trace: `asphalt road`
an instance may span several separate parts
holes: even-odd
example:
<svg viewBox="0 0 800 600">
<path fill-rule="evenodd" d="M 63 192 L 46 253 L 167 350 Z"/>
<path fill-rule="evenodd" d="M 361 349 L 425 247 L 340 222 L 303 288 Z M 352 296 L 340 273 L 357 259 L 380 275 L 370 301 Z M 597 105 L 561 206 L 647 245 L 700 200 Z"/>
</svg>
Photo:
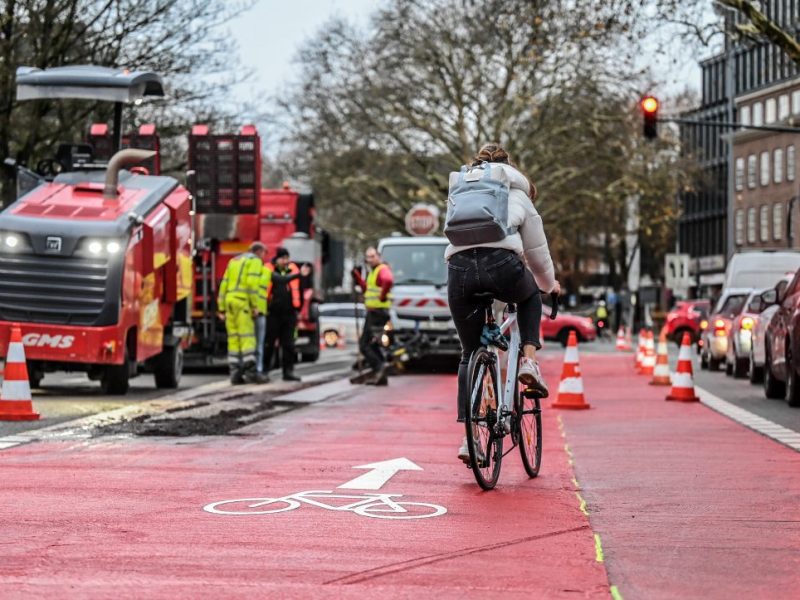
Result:
<svg viewBox="0 0 800 600">
<path fill-rule="evenodd" d="M 99 382 L 90 381 L 83 373 L 50 373 L 45 376 L 40 389 L 32 390 L 34 408 L 42 417 L 37 421 L 0 421 L 0 437 L 51 425 L 161 398 L 166 398 L 182 391 L 227 379 L 227 371 L 223 368 L 187 368 L 182 376 L 180 388 L 176 390 L 156 389 L 152 375 L 143 374 L 131 380 L 130 390 L 126 396 L 110 396 L 102 393 Z M 299 376 L 348 367 L 353 359 L 353 351 L 348 349 L 324 350 L 318 363 L 298 364 L 296 370 Z M 280 371 L 272 371 L 273 378 L 280 378 Z"/>
</svg>

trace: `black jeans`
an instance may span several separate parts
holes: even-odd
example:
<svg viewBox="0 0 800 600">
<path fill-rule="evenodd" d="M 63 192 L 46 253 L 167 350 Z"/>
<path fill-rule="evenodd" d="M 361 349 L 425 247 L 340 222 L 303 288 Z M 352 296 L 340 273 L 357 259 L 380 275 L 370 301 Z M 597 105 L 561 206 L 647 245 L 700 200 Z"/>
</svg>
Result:
<svg viewBox="0 0 800 600">
<path fill-rule="evenodd" d="M 280 343 L 283 376 L 293 374 L 296 355 L 294 340 L 297 321 L 297 316 L 294 310 L 286 312 L 270 312 L 267 317 L 267 322 L 264 361 L 264 372 L 268 373 L 271 368 L 276 341 Z"/>
<path fill-rule="evenodd" d="M 542 302 L 538 288 L 531 273 L 516 253 L 506 249 L 488 248 L 472 248 L 453 255 L 448 262 L 448 293 L 449 305 L 462 347 L 462 354 L 458 372 L 458 422 L 464 421 L 466 407 L 469 401 L 468 365 L 471 354 L 480 346 L 480 339 L 485 321 L 485 304 L 475 298 L 476 294 L 489 293 L 498 301 L 517 304 L 517 319 L 523 345 L 532 344 L 537 348 L 541 347 L 539 336 L 542 311 Z"/>
<path fill-rule="evenodd" d="M 388 311 L 383 309 L 371 309 L 367 311 L 364 328 L 359 341 L 359 347 L 371 369 L 376 372 L 382 368 L 384 364 L 384 356 L 380 344 L 380 340 L 384 325 L 388 322 L 390 317 Z"/>
</svg>

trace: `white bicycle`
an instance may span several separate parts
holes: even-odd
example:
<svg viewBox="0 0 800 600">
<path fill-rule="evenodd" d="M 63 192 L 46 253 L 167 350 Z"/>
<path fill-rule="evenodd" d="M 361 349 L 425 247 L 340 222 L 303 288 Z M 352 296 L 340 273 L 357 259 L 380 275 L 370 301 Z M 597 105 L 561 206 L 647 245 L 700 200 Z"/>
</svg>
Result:
<svg viewBox="0 0 800 600">
<path fill-rule="evenodd" d="M 481 346 L 471 354 L 468 379 L 471 389 L 465 422 L 471 468 L 479 486 L 486 490 L 494 488 L 498 480 L 503 457 L 518 446 L 526 473 L 532 478 L 538 475 L 541 463 L 542 445 L 541 394 L 533 389 L 519 389 L 518 370 L 521 357 L 521 337 L 517 321 L 517 306 L 510 302 L 506 308 L 508 317 L 498 328 L 493 315 L 491 294 L 479 294 L 478 299 L 485 302 L 486 321 L 481 336 Z M 507 353 L 507 370 L 504 387 L 499 387 L 502 373 L 500 351 Z M 550 318 L 555 320 L 558 310 L 558 294 L 550 294 L 552 304 Z M 503 440 L 507 435 L 511 435 L 512 447 L 503 453 Z"/>
<path fill-rule="evenodd" d="M 250 498 L 218 501 L 204 506 L 206 512 L 223 515 L 251 515 L 274 514 L 294 510 L 305 504 L 328 510 L 343 512 L 352 512 L 365 517 L 387 519 L 416 519 L 440 516 L 447 512 L 446 508 L 435 504 L 397 501 L 403 495 L 395 494 L 367 493 L 362 495 L 348 494 L 338 494 L 331 490 L 301 492 L 278 498 Z M 339 503 L 327 503 L 322 500 L 353 500 L 353 502 Z"/>
</svg>

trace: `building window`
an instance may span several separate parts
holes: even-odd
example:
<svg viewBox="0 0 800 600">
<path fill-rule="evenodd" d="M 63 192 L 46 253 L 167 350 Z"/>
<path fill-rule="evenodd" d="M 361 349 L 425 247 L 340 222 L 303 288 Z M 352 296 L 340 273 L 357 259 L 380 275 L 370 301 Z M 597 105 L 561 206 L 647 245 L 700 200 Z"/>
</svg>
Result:
<svg viewBox="0 0 800 600">
<path fill-rule="evenodd" d="M 773 183 L 783 183 L 783 165 L 784 167 L 783 158 L 783 148 L 776 148 L 773 153 Z"/>
<path fill-rule="evenodd" d="M 768 98 L 765 103 L 765 122 L 768 124 L 774 123 L 776 120 L 776 102 L 775 98 Z"/>
<path fill-rule="evenodd" d="M 786 149 L 786 181 L 794 181 L 795 179 L 796 166 L 795 159 L 795 145 L 789 145 Z"/>
<path fill-rule="evenodd" d="M 792 114 L 800 114 L 800 90 L 796 90 L 798 91 L 793 91 L 791 96 Z"/>
<path fill-rule="evenodd" d="M 763 106 L 761 102 L 755 102 L 752 107 L 752 125 L 757 126 L 761 126 L 764 124 L 763 119 Z"/>
<path fill-rule="evenodd" d="M 783 207 L 781 203 L 774 203 L 772 209 L 773 235 L 773 240 L 782 240 L 783 222 Z"/>
<path fill-rule="evenodd" d="M 737 245 L 741 246 L 744 242 L 744 213 L 743 209 L 737 209 L 735 215 L 735 241 Z"/>
<path fill-rule="evenodd" d="M 769 209 L 768 205 L 762 205 L 760 208 L 760 242 L 769 242 Z"/>
<path fill-rule="evenodd" d="M 760 156 L 760 186 L 766 186 L 770 183 L 770 178 L 769 151 L 763 151 Z"/>
<path fill-rule="evenodd" d="M 747 215 L 747 243 L 752 244 L 756 242 L 756 236 L 757 226 L 756 222 L 757 218 L 756 207 L 748 208 Z"/>
<path fill-rule="evenodd" d="M 740 117 L 739 122 L 743 125 L 751 125 L 750 116 L 751 118 L 750 109 L 750 105 L 744 105 L 739 108 L 739 115 Z"/>
<path fill-rule="evenodd" d="M 756 187 L 756 183 L 757 179 L 756 177 L 757 169 L 757 158 L 755 154 L 748 155 L 748 170 L 747 174 L 748 182 L 748 188 L 753 189 Z"/>
<path fill-rule="evenodd" d="M 778 103 L 778 119 L 782 121 L 790 116 L 790 109 L 789 96 L 786 94 L 779 96 Z"/>
<path fill-rule="evenodd" d="M 735 189 L 738 191 L 742 191 L 744 186 L 744 158 L 740 157 L 741 158 L 736 158 L 735 165 Z"/>
</svg>

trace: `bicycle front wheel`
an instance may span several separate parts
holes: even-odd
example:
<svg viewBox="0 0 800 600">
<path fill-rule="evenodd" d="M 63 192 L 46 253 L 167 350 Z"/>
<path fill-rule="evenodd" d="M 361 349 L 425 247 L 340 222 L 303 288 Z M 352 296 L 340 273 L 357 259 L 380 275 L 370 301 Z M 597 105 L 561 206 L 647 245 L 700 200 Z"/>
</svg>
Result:
<svg viewBox="0 0 800 600">
<path fill-rule="evenodd" d="M 478 485 L 486 491 L 494 488 L 499 477 L 502 458 L 503 438 L 495 434 L 498 417 L 498 385 L 495 377 L 494 356 L 485 348 L 480 348 L 473 353 L 469 364 L 470 404 L 467 408 L 465 423 L 471 467 Z"/>
<path fill-rule="evenodd" d="M 541 463 L 542 445 L 542 426 L 540 401 L 538 397 L 531 398 L 525 397 L 524 392 L 517 387 L 515 394 L 515 417 L 517 421 L 519 438 L 518 442 L 523 465 L 526 472 L 530 478 L 536 477 L 539 473 Z"/>
</svg>

